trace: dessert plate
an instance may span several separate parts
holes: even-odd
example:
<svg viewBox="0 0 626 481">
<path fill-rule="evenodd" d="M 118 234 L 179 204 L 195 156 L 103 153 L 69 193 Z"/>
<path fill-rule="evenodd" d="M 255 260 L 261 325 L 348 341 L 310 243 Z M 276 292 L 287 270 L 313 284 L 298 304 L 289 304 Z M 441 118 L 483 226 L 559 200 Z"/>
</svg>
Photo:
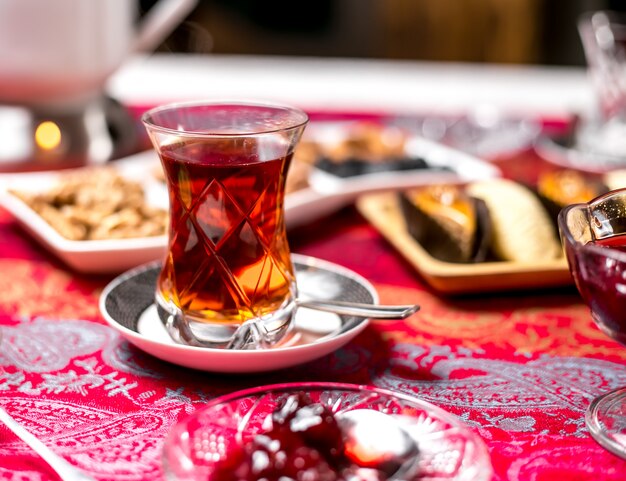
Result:
<svg viewBox="0 0 626 481">
<path fill-rule="evenodd" d="M 408 261 L 418 271 L 429 285 L 440 293 L 449 294 L 464 294 L 553 287 L 571 285 L 572 280 L 566 261 L 563 257 L 548 261 L 519 262 L 503 261 L 472 263 L 459 263 L 445 262 L 432 257 L 408 232 L 405 219 L 396 195 L 392 193 L 383 193 L 361 197 L 357 203 L 357 209 Z"/>
<path fill-rule="evenodd" d="M 407 141 L 405 149 L 407 156 L 424 160 L 427 164 L 428 168 L 410 170 L 397 170 L 379 171 L 366 174 L 343 177 L 315 168 L 310 175 L 309 182 L 313 190 L 329 197 L 339 197 L 344 199 L 353 200 L 361 194 L 390 190 L 394 190 L 439 183 L 465 183 L 477 180 L 482 180 L 501 176 L 501 172 L 498 167 L 461 151 L 415 135 Z"/>
<path fill-rule="evenodd" d="M 174 426 L 165 440 L 163 454 L 163 466 L 167 478 L 176 481 L 214 481 L 216 464 L 233 458 L 259 434 L 267 431 L 266 419 L 289 397 L 305 395 L 310 401 L 324 405 L 336 419 L 353 414 L 361 414 L 359 427 L 362 450 L 354 452 L 368 452 L 367 449 L 375 449 L 381 445 L 364 434 L 383 436 L 386 446 L 394 446 L 395 439 L 377 423 L 371 424 L 363 419 L 372 419 L 371 414 L 382 413 L 389 417 L 385 421 L 392 431 L 398 425 L 417 446 L 418 453 L 408 460 L 417 465 L 417 473 L 400 479 L 427 481 L 487 481 L 492 479 L 493 471 L 488 451 L 482 439 L 457 417 L 426 401 L 400 393 L 368 386 L 334 383 L 291 383 L 258 387 L 233 393 L 214 399 Z M 378 479 L 378 476 L 364 477 L 357 479 Z M 303 421 L 299 426 L 308 426 Z M 329 439 L 321 436 L 315 439 Z M 363 418 L 363 413 L 371 415 Z"/>
<path fill-rule="evenodd" d="M 12 214 L 20 226 L 42 245 L 76 271 L 94 273 L 119 273 L 131 267 L 161 258 L 165 253 L 167 242 L 167 236 L 142 237 L 121 239 L 83 240 L 71 240 L 63 236 L 25 202 L 10 190 L 32 193 L 40 193 L 48 191 L 60 182 L 67 173 L 84 171 L 85 167 L 71 170 L 6 174 L 0 174 L 0 205 Z M 144 189 L 147 205 L 167 209 L 168 199 L 165 186 L 158 182 L 151 173 L 159 166 L 155 151 L 146 151 L 109 164 L 118 173 L 127 179 L 139 182 Z"/>
<path fill-rule="evenodd" d="M 107 323 L 127 340 L 140 349 L 160 359 L 186 367 L 213 372 L 234 373 L 249 373 L 276 370 L 307 362 L 331 353 L 348 342 L 365 329 L 369 320 L 353 316 L 342 316 L 301 308 L 297 310 L 293 332 L 277 347 L 265 350 L 230 350 L 195 347 L 175 343 L 167 333 L 158 315 L 154 300 L 157 277 L 161 267 L 160 262 L 154 262 L 136 268 L 114 279 L 104 290 L 100 298 L 100 310 Z M 376 290 L 367 280 L 350 270 L 335 264 L 311 257 L 293 254 L 292 258 L 296 274 L 300 299 L 314 298 L 318 299 L 350 301 L 377 305 L 378 297 Z"/>
</svg>

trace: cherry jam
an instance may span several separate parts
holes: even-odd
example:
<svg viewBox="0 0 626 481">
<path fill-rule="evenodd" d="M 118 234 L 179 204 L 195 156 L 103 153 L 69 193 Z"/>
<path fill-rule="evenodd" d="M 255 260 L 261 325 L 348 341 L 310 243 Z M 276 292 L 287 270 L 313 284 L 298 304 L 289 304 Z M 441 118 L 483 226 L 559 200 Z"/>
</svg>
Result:
<svg viewBox="0 0 626 481">
<path fill-rule="evenodd" d="M 271 428 L 255 437 L 250 443 L 240 447 L 217 465 L 210 481 L 383 481 L 388 478 L 381 471 L 360 466 L 346 455 L 342 431 L 336 418 L 326 406 L 313 402 L 304 393 L 289 395 L 271 415 Z"/>
<path fill-rule="evenodd" d="M 626 260 L 622 260 L 617 257 L 626 257 L 626 235 L 620 235 L 593 241 L 592 244 L 605 248 L 600 251 L 583 248 L 576 258 L 576 265 L 573 271 L 581 294 L 591 309 L 593 318 L 602 330 L 619 342 L 626 345 Z M 603 255 L 604 249 L 620 252 L 620 256 Z"/>
</svg>

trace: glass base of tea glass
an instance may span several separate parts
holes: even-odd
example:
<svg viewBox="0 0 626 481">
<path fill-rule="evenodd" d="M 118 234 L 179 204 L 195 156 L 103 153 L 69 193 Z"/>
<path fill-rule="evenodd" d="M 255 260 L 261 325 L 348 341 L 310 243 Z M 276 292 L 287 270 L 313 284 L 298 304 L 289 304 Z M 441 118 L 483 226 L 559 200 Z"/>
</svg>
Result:
<svg viewBox="0 0 626 481">
<path fill-rule="evenodd" d="M 296 309 L 296 302 L 292 299 L 288 299 L 275 311 L 268 315 L 259 318 L 247 320 L 243 323 L 221 323 L 211 322 L 185 314 L 182 310 L 173 304 L 165 301 L 157 294 L 156 303 L 159 316 L 171 338 L 178 343 L 192 346 L 225 349 L 263 349 L 272 347 L 282 340 L 289 331 L 291 326 L 291 321 Z"/>
<path fill-rule="evenodd" d="M 593 400 L 586 413 L 586 424 L 593 438 L 601 445 L 608 450 L 620 457 L 626 460 L 626 387 L 609 392 Z"/>
</svg>

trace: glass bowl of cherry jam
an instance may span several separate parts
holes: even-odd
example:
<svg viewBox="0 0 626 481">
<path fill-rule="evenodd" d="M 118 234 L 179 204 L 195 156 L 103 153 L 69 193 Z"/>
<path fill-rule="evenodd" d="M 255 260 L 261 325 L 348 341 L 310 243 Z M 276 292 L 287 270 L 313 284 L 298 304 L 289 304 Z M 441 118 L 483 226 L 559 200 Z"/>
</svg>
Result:
<svg viewBox="0 0 626 481">
<path fill-rule="evenodd" d="M 169 480 L 192 481 L 333 481 L 490 480 L 492 476 L 490 458 L 482 439 L 454 416 L 431 404 L 416 398 L 378 388 L 336 383 L 298 383 L 264 386 L 234 393 L 213 400 L 173 427 L 165 442 L 163 456 L 164 473 Z"/>
<path fill-rule="evenodd" d="M 559 228 L 570 270 L 581 296 L 591 310 L 592 317 L 600 329 L 606 334 L 626 346 L 626 189 L 620 189 L 600 196 L 587 203 L 571 205 L 562 210 L 559 216 Z"/>
<path fill-rule="evenodd" d="M 584 301 L 590 309 L 593 321 L 605 334 L 626 347 L 626 188 L 609 192 L 586 203 L 569 205 L 560 212 L 558 220 L 560 234 L 571 273 L 579 292 Z M 600 444 L 615 454 L 626 459 L 626 387 L 621 387 L 594 399 L 587 410 L 585 420 L 591 434 Z"/>
</svg>

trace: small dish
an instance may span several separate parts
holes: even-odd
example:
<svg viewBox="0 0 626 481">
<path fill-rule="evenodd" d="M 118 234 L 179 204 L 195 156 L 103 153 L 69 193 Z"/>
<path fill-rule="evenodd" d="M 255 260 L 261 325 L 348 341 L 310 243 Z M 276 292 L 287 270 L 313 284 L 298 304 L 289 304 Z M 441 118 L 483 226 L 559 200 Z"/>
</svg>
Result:
<svg viewBox="0 0 626 481">
<path fill-rule="evenodd" d="M 464 183 L 476 180 L 482 180 L 501 176 L 501 172 L 496 166 L 461 151 L 415 135 L 408 140 L 405 148 L 407 156 L 424 159 L 430 168 L 411 170 L 391 171 L 384 171 L 347 177 L 341 177 L 319 169 L 313 169 L 309 181 L 312 189 L 326 196 L 344 199 L 348 202 L 355 199 L 361 194 L 394 189 L 401 189 L 439 183 Z"/>
<path fill-rule="evenodd" d="M 490 481 L 493 472 L 489 456 L 484 442 L 456 417 L 425 401 L 402 394 L 372 387 L 335 383 L 298 383 L 263 386 L 233 393 L 213 400 L 173 427 L 165 441 L 163 455 L 163 465 L 166 476 L 169 480 L 212 481 L 215 463 L 221 461 L 238 448 L 266 429 L 263 422 L 287 395 L 305 392 L 312 401 L 324 404 L 338 417 L 347 412 L 358 409 L 374 410 L 394 417 L 417 444 L 419 451 L 417 480 Z"/>
<path fill-rule="evenodd" d="M 572 281 L 566 260 L 562 258 L 543 262 L 520 262 L 502 261 L 471 263 L 454 263 L 441 261 L 433 257 L 408 233 L 403 215 L 396 194 L 375 194 L 359 198 L 357 205 L 359 211 L 415 268 L 429 285 L 438 291 L 447 294 L 463 294 L 479 292 L 489 292 L 570 285 Z"/>
<path fill-rule="evenodd" d="M 21 199 L 11 193 L 9 189 L 28 192 L 45 192 L 57 183 L 63 174 L 84 170 L 80 168 L 70 170 L 7 174 L 0 174 L 0 205 L 12 214 L 19 224 L 40 243 L 74 270 L 86 273 L 118 273 L 139 265 L 162 258 L 166 250 L 167 236 L 80 241 L 67 239 L 60 234 L 37 213 Z M 150 150 L 107 164 L 126 178 L 140 182 L 145 189 L 148 205 L 168 209 L 167 188 L 151 173 L 157 171 L 159 162 L 156 152 Z M 331 213 L 351 201 L 343 196 L 326 196 L 307 188 L 290 194 L 286 198 L 285 217 L 288 228 L 297 227 Z"/>
<path fill-rule="evenodd" d="M 107 323 L 138 348 L 160 359 L 186 367 L 213 372 L 234 373 L 249 373 L 276 370 L 307 362 L 331 353 L 348 342 L 365 329 L 368 323 L 367 319 L 351 316 L 342 316 L 301 308 L 297 311 L 293 333 L 278 346 L 267 350 L 230 350 L 195 347 L 175 343 L 167 333 L 158 315 L 154 300 L 156 281 L 161 266 L 158 261 L 134 269 L 114 279 L 103 291 L 100 298 L 100 310 Z M 311 257 L 292 254 L 298 285 L 299 297 L 303 299 L 310 298 L 351 301 L 372 304 L 378 304 L 378 296 L 375 289 L 366 279 L 347 269 L 332 263 Z"/>
<path fill-rule="evenodd" d="M 290 193 L 285 196 L 285 222 L 288 229 L 296 228 L 317 220 L 333 213 L 350 203 L 353 199 L 353 197 L 341 195 L 327 195 L 318 192 L 309 187 Z"/>
<path fill-rule="evenodd" d="M 76 271 L 92 273 L 111 273 L 120 272 L 134 266 L 160 258 L 164 255 L 167 242 L 167 236 L 161 236 L 119 239 L 89 240 L 71 240 L 64 237 L 22 200 L 11 193 L 9 189 L 27 192 L 45 192 L 58 183 L 60 178 L 70 170 L 7 174 L 0 175 L 0 205 L 10 212 L 21 226 L 45 247 Z M 139 182 L 144 188 L 147 203 L 152 206 L 167 209 L 168 201 L 165 186 L 158 182 L 150 172 L 159 164 L 154 151 L 146 151 L 109 164 L 113 168 L 122 176 Z"/>
</svg>

